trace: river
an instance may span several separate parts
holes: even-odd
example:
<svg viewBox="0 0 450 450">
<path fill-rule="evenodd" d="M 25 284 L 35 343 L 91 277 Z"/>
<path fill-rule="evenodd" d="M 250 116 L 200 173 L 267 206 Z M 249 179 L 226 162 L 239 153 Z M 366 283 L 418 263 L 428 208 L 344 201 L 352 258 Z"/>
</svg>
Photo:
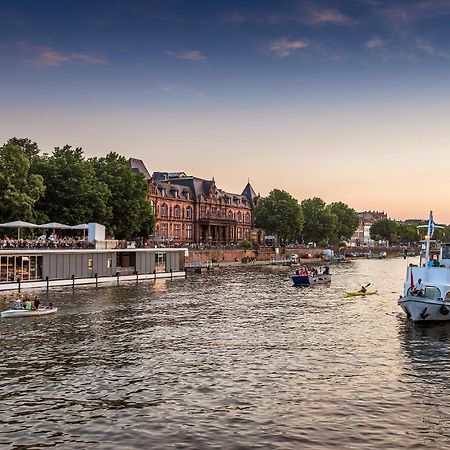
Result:
<svg viewBox="0 0 450 450">
<path fill-rule="evenodd" d="M 397 304 L 406 269 L 403 259 L 353 261 L 332 267 L 332 285 L 295 289 L 289 279 L 289 269 L 264 267 L 226 268 L 182 280 L 132 283 L 116 286 L 53 290 L 47 297 L 60 308 L 55 316 L 0 320 L 0 448 L 39 448 L 49 446 L 63 448 L 291 449 L 320 448 L 372 449 L 403 448 L 450 448 L 450 398 L 448 392 L 450 369 L 450 325 L 422 326 L 409 324 Z M 364 298 L 346 298 L 344 292 L 370 282 L 380 295 Z"/>
</svg>

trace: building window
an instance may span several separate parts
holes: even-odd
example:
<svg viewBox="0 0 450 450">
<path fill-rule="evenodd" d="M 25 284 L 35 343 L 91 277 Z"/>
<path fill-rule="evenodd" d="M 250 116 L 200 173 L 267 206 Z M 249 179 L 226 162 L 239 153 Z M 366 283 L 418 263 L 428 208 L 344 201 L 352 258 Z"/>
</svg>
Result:
<svg viewBox="0 0 450 450">
<path fill-rule="evenodd" d="M 110 258 L 108 258 L 107 263 L 107 268 L 112 268 L 112 259 Z"/>
<path fill-rule="evenodd" d="M 187 224 L 186 227 L 186 239 L 187 239 L 191 240 L 192 238 L 192 224 Z"/>
<path fill-rule="evenodd" d="M 29 255 L 31 256 L 0 256 L 0 282 L 16 281 L 19 277 L 22 281 L 37 280 L 42 279 L 42 256 Z"/>
<path fill-rule="evenodd" d="M 93 269 L 93 259 L 88 259 L 88 269 L 91 270 Z"/>
<path fill-rule="evenodd" d="M 167 238 L 168 236 L 168 224 L 166 223 L 160 225 L 160 234 L 163 238 Z"/>
<path fill-rule="evenodd" d="M 237 229 L 237 240 L 242 240 L 242 229 L 243 228 L 239 227 Z"/>
<path fill-rule="evenodd" d="M 175 239 L 180 239 L 181 235 L 181 225 L 179 224 L 174 224 L 173 228 L 174 238 Z"/>
<path fill-rule="evenodd" d="M 181 209 L 179 205 L 176 205 L 174 209 L 174 216 L 177 220 L 178 219 L 181 217 Z"/>
<path fill-rule="evenodd" d="M 188 219 L 192 219 L 193 217 L 193 211 L 192 207 L 188 206 L 190 207 L 187 207 L 186 212 L 186 218 Z"/>
<path fill-rule="evenodd" d="M 242 213 L 240 212 L 238 212 L 237 217 L 238 222 L 241 223 L 242 221 Z"/>
<path fill-rule="evenodd" d="M 212 218 L 216 218 L 217 210 L 217 208 L 216 207 L 212 207 L 211 210 L 211 214 Z"/>
<path fill-rule="evenodd" d="M 161 217 L 167 218 L 168 216 L 168 208 L 167 204 L 164 203 L 161 207 L 160 211 L 161 213 Z"/>
<path fill-rule="evenodd" d="M 251 229 L 247 228 L 245 230 L 245 238 L 246 240 L 250 240 L 250 230 Z"/>
<path fill-rule="evenodd" d="M 250 214 L 248 211 L 245 215 L 245 223 L 248 224 L 250 223 Z"/>
<path fill-rule="evenodd" d="M 206 217 L 206 208 L 205 206 L 201 206 L 200 209 L 200 217 L 201 219 L 205 219 Z"/>
</svg>

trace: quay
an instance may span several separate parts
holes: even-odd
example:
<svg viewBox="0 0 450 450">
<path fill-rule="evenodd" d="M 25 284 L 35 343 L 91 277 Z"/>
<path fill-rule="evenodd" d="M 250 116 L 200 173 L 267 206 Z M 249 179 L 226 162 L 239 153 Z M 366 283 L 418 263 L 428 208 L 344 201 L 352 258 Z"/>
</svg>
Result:
<svg viewBox="0 0 450 450">
<path fill-rule="evenodd" d="M 147 280 L 165 278 L 185 277 L 185 258 L 188 252 L 185 248 L 138 248 L 116 249 L 24 249 L 16 250 L 0 249 L 0 291 L 19 290 L 29 288 L 47 288 L 61 286 L 71 286 L 111 282 Z"/>
</svg>

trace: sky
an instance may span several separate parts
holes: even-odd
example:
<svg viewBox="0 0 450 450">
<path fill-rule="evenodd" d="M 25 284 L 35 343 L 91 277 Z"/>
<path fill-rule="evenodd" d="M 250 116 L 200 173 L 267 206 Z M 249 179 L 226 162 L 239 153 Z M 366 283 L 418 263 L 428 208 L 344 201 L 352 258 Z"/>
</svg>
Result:
<svg viewBox="0 0 450 450">
<path fill-rule="evenodd" d="M 183 171 L 192 175 L 216 180 L 217 187 L 240 194 L 249 178 L 255 190 L 264 197 L 274 188 L 284 189 L 300 200 L 318 195 L 328 203 L 341 200 L 357 210 L 385 210 L 392 219 L 426 218 L 433 209 L 436 221 L 450 223 L 446 189 L 450 159 L 450 0 L 344 0 L 338 1 L 270 0 L 176 0 L 144 1 L 86 0 L 70 1 L 0 0 L 0 144 L 13 136 L 31 138 L 45 151 L 67 144 L 84 149 L 86 156 L 101 156 L 112 150 L 129 157 L 142 158 L 150 171 Z"/>
</svg>

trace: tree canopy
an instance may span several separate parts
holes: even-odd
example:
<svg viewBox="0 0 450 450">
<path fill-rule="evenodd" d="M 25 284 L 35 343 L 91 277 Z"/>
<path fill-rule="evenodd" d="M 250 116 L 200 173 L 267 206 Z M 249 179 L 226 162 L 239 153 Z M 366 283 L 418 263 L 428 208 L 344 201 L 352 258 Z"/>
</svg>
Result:
<svg viewBox="0 0 450 450">
<path fill-rule="evenodd" d="M 392 243 L 398 243 L 398 225 L 395 221 L 388 219 L 380 219 L 373 223 L 370 229 L 370 238 L 376 241 L 384 240 L 388 241 Z"/>
<path fill-rule="evenodd" d="M 99 158 L 93 158 L 91 162 L 94 168 L 97 179 L 108 187 L 110 195 L 107 201 L 107 207 L 111 210 L 112 214 L 106 222 L 109 233 L 120 239 L 127 239 L 139 235 L 146 238 L 153 230 L 155 222 L 153 211 L 147 198 L 148 192 L 148 185 L 146 179 L 142 174 L 131 171 L 128 165 L 126 158 L 116 153 L 112 152 L 105 157 Z"/>
<path fill-rule="evenodd" d="M 335 241 L 336 228 L 338 224 L 338 218 L 326 204 L 323 200 L 317 197 L 313 197 L 315 198 L 303 200 L 301 204 L 303 210 L 304 218 L 303 237 L 305 242 L 316 242 L 325 241 L 330 242 Z"/>
<path fill-rule="evenodd" d="M 43 179 L 40 175 L 30 173 L 30 162 L 24 154 L 20 147 L 10 142 L 0 147 L 0 222 L 6 222 L 16 220 L 22 220 L 29 221 L 34 220 L 34 207 L 36 203 L 43 194 L 45 189 Z"/>
<path fill-rule="evenodd" d="M 61 148 L 57 146 L 52 155 L 35 158 L 32 163 L 32 171 L 42 176 L 46 189 L 44 196 L 37 202 L 36 208 L 40 215 L 48 220 L 71 224 L 94 222 L 105 224 L 111 217 L 111 208 L 107 205 L 111 194 L 106 184 L 97 179 L 94 168 L 90 162 L 83 157 L 83 152 L 81 148 L 74 148 L 68 145 Z"/>
<path fill-rule="evenodd" d="M 264 229 L 267 234 L 276 235 L 281 242 L 295 239 L 299 237 L 301 233 L 303 224 L 303 216 L 302 209 L 297 200 L 284 190 L 273 189 L 267 197 L 261 199 L 255 210 L 255 218 L 256 226 Z"/>
<path fill-rule="evenodd" d="M 359 218 L 355 210 L 351 208 L 346 204 L 341 202 L 330 203 L 329 208 L 332 213 L 336 215 L 337 219 L 335 230 L 334 232 L 336 241 L 350 240 L 353 235 L 358 227 L 359 223 Z"/>
</svg>

